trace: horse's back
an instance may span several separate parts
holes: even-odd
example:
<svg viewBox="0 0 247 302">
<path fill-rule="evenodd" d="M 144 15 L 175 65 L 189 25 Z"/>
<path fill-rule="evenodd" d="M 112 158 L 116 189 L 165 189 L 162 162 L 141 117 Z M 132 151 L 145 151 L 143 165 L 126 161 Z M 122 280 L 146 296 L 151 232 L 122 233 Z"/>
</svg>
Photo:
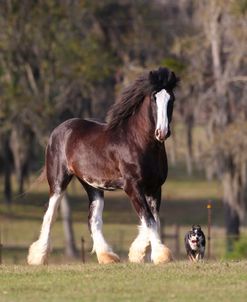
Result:
<svg viewBox="0 0 247 302">
<path fill-rule="evenodd" d="M 67 142 L 73 140 L 82 139 L 83 136 L 89 136 L 95 133 L 103 132 L 105 124 L 104 123 L 100 123 L 96 121 L 84 119 L 77 118 L 74 118 L 67 120 L 56 127 L 51 133 L 48 145 L 55 144 L 66 146 Z"/>
<path fill-rule="evenodd" d="M 103 123 L 101 123 L 95 120 L 87 119 L 76 118 L 72 118 L 72 119 L 67 120 L 62 123 L 53 130 L 52 135 L 57 135 L 61 134 L 62 135 L 71 134 L 71 131 L 76 131 L 80 133 L 87 131 L 90 131 L 91 129 L 95 129 L 99 128 L 100 129 L 104 128 L 105 124 Z"/>
<path fill-rule="evenodd" d="M 62 123 L 53 130 L 50 136 L 49 141 L 47 146 L 46 157 L 57 158 L 62 158 L 67 162 L 67 157 L 75 151 L 76 149 L 79 154 L 83 146 L 90 145 L 91 143 L 90 141 L 96 137 L 102 137 L 104 130 L 104 124 L 91 120 L 82 119 L 78 118 L 74 118 L 66 121 Z"/>
</svg>

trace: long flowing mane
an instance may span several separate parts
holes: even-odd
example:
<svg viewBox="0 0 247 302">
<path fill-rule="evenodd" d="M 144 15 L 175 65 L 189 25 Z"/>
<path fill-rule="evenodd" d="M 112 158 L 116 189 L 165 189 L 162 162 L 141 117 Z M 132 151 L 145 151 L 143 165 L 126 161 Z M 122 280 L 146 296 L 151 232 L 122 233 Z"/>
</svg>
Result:
<svg viewBox="0 0 247 302">
<path fill-rule="evenodd" d="M 155 92 L 159 91 L 163 88 L 173 90 L 176 86 L 179 80 L 174 73 L 166 68 L 161 67 L 157 70 L 151 71 L 149 73 L 145 73 L 141 75 L 135 80 L 133 84 L 124 89 L 120 96 L 110 109 L 107 114 L 107 129 L 114 129 L 122 125 L 124 121 L 128 120 L 128 118 L 135 114 L 138 109 L 146 96 L 150 95 Z"/>
</svg>

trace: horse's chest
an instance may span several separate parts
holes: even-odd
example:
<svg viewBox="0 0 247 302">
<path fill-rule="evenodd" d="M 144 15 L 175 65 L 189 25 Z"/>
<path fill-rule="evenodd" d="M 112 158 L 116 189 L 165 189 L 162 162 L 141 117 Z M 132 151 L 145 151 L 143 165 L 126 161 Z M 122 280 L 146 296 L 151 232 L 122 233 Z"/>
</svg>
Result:
<svg viewBox="0 0 247 302">
<path fill-rule="evenodd" d="M 165 182 L 167 175 L 168 169 L 167 164 L 167 160 L 165 152 L 163 153 L 159 153 L 155 156 L 150 156 L 144 159 L 142 166 L 142 171 L 143 181 L 149 186 L 160 186 Z"/>
</svg>

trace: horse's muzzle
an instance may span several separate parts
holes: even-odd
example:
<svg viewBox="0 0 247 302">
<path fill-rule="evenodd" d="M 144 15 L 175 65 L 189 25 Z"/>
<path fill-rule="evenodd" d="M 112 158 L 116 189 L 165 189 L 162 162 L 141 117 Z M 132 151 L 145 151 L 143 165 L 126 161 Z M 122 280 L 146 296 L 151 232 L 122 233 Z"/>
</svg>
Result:
<svg viewBox="0 0 247 302">
<path fill-rule="evenodd" d="M 156 129 L 155 132 L 155 137 L 158 141 L 163 142 L 165 141 L 168 131 L 168 129 L 163 130 L 159 129 Z"/>
</svg>

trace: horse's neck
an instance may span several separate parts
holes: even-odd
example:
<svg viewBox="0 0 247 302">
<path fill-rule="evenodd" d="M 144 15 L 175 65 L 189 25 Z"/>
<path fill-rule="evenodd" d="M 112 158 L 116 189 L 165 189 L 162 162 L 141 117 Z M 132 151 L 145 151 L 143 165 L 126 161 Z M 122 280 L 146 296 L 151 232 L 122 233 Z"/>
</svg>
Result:
<svg viewBox="0 0 247 302">
<path fill-rule="evenodd" d="M 134 140 L 138 143 L 144 147 L 148 144 L 152 143 L 154 140 L 155 126 L 155 122 L 152 114 L 152 110 L 149 97 L 146 97 L 141 105 L 139 109 L 129 120 L 127 125 L 129 129 L 126 129 L 127 133 L 126 134 L 133 137 Z"/>
</svg>

